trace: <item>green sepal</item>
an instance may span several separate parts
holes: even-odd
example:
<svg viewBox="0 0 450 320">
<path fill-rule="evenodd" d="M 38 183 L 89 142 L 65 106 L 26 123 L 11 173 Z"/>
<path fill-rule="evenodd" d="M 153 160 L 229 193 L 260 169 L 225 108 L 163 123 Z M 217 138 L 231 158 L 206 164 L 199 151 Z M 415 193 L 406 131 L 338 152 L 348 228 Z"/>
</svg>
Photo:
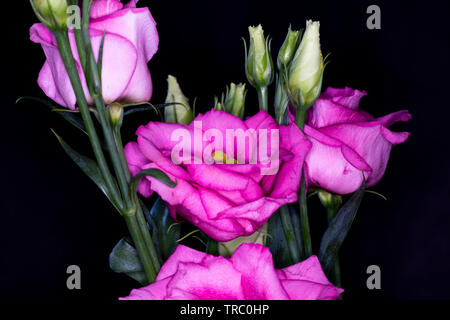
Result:
<svg viewBox="0 0 450 320">
<path fill-rule="evenodd" d="M 341 246 L 349 231 L 355 218 L 365 192 L 366 184 L 364 179 L 362 184 L 358 191 L 354 193 L 350 199 L 343 205 L 329 224 L 329 226 L 322 238 L 319 253 L 319 257 L 322 267 L 326 274 L 329 274 L 333 267 Z"/>
</svg>

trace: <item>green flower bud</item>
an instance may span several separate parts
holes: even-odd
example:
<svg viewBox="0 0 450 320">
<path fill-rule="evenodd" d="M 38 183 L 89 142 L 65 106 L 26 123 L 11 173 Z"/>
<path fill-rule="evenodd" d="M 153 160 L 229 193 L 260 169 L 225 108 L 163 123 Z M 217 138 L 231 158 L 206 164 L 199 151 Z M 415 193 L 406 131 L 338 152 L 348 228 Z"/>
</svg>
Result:
<svg viewBox="0 0 450 320">
<path fill-rule="evenodd" d="M 225 94 L 222 94 L 222 98 L 220 102 L 216 96 L 215 99 L 215 109 L 224 111 L 234 115 L 242 119 L 244 114 L 246 93 L 247 93 L 246 86 L 245 84 L 241 83 L 237 85 L 232 82 L 229 87 L 227 86 Z"/>
<path fill-rule="evenodd" d="M 319 32 L 320 24 L 319 22 L 315 22 L 308 20 L 303 38 L 290 66 L 289 77 L 289 85 L 290 97 L 297 106 L 300 104 L 307 107 L 311 106 L 319 96 L 321 91 L 324 66 L 323 56 L 322 55 L 320 45 L 320 36 Z"/>
<path fill-rule="evenodd" d="M 247 91 L 244 84 L 240 84 L 236 85 L 232 82 L 227 94 L 225 101 L 225 110 L 230 113 L 238 117 L 243 118 L 246 94 Z"/>
<path fill-rule="evenodd" d="M 282 67 L 287 68 L 292 60 L 298 48 L 301 37 L 301 31 L 292 31 L 290 26 L 285 40 L 279 52 L 277 62 L 278 69 L 282 71 Z"/>
<path fill-rule="evenodd" d="M 50 29 L 61 28 L 66 28 L 69 15 L 67 11 L 68 5 L 66 0 L 32 0 L 31 3 L 35 13 L 41 21 L 43 23 Z"/>
<path fill-rule="evenodd" d="M 277 77 L 276 85 L 275 102 L 275 119 L 278 124 L 287 125 L 289 121 L 287 110 L 289 105 L 289 99 L 288 95 L 286 91 L 284 78 L 282 75 Z"/>
<path fill-rule="evenodd" d="M 165 121 L 169 123 L 179 123 L 187 125 L 191 123 L 194 117 L 192 110 L 190 107 L 188 100 L 184 95 L 175 77 L 169 75 L 167 80 L 168 82 L 168 91 L 165 103 L 178 103 L 175 105 L 167 106 L 165 109 Z"/>
<path fill-rule="evenodd" d="M 342 196 L 333 194 L 328 192 L 324 190 L 320 190 L 318 193 L 319 198 L 323 206 L 328 209 L 332 210 L 332 212 L 336 212 L 341 206 L 343 201 Z"/>
<path fill-rule="evenodd" d="M 250 46 L 248 52 L 246 47 L 246 62 L 245 66 L 247 78 L 251 85 L 257 88 L 266 87 L 272 83 L 274 76 L 273 63 L 270 49 L 271 41 L 269 38 L 265 39 L 263 30 L 261 25 L 254 27 L 249 27 L 250 39 Z"/>
<path fill-rule="evenodd" d="M 246 243 L 253 243 L 258 244 L 265 245 L 266 238 L 268 233 L 268 222 L 263 227 L 254 233 L 249 236 L 245 237 L 239 237 L 233 240 L 226 242 L 219 242 L 218 247 L 219 255 L 226 257 L 231 256 L 234 252 L 241 244 Z"/>
<path fill-rule="evenodd" d="M 123 106 L 119 103 L 115 102 L 110 105 L 108 110 L 112 126 L 115 127 L 122 124 L 124 111 Z"/>
<path fill-rule="evenodd" d="M 219 101 L 218 97 L 215 97 L 215 99 L 214 106 L 215 110 L 221 111 L 225 111 L 225 109 L 223 103 L 223 98 L 222 96 L 222 101 Z"/>
</svg>

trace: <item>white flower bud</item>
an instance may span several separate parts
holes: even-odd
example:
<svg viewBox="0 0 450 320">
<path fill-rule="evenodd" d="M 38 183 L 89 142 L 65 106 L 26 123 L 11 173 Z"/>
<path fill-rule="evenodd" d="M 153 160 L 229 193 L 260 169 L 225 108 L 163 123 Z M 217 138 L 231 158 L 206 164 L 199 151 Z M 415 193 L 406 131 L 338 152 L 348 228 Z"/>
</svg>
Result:
<svg viewBox="0 0 450 320">
<path fill-rule="evenodd" d="M 169 123 L 179 123 L 187 125 L 191 123 L 194 117 L 193 113 L 189 105 L 188 99 L 184 95 L 175 77 L 169 75 L 167 80 L 168 82 L 168 93 L 166 99 L 166 103 L 178 103 L 173 105 L 165 107 L 165 121 Z"/>
<path fill-rule="evenodd" d="M 270 48 L 270 40 L 264 38 L 264 32 L 261 25 L 256 26 L 258 27 L 249 27 L 250 39 L 250 45 L 246 59 L 246 74 L 249 82 L 255 87 L 266 87 L 272 83 L 274 76 L 273 63 Z"/>
<path fill-rule="evenodd" d="M 36 14 L 37 14 L 41 21 L 43 23 L 49 27 L 49 28 L 54 29 L 58 27 L 62 28 L 66 28 L 69 16 L 67 10 L 68 7 L 67 0 L 33 0 L 32 4 Z"/>
<path fill-rule="evenodd" d="M 309 20 L 300 45 L 290 65 L 289 80 L 289 88 L 291 97 L 297 104 L 300 103 L 306 106 L 310 106 L 317 99 L 320 94 L 322 85 L 322 80 L 324 68 L 323 58 L 320 45 L 320 35 L 319 30 L 320 26 L 320 22 L 314 22 Z M 300 89 L 300 101 L 298 101 L 298 93 Z"/>
</svg>

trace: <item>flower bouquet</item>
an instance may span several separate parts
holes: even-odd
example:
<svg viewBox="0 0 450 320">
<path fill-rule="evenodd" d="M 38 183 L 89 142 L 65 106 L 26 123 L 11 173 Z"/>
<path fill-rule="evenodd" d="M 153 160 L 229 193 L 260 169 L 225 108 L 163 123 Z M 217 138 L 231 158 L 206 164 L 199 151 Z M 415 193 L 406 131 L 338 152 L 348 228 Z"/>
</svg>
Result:
<svg viewBox="0 0 450 320">
<path fill-rule="evenodd" d="M 340 275 L 339 250 L 351 227 L 363 197 L 384 175 L 392 146 L 406 141 L 410 133 L 390 131 L 389 127 L 398 121 L 407 121 L 412 117 L 405 109 L 377 119 L 358 108 L 366 92 L 352 89 L 321 88 L 327 62 L 321 53 L 319 21 L 307 21 L 304 30 L 289 30 L 277 56 L 272 55 L 271 39 L 265 36 L 262 26 L 249 27 L 249 42 L 244 41 L 246 77 L 249 85 L 231 83 L 221 97 L 216 97 L 212 110 L 198 114 L 183 93 L 175 77 L 169 76 L 166 102 L 150 103 L 153 87 L 147 64 L 158 49 L 159 40 L 155 22 L 148 8 L 137 8 L 137 0 L 124 4 L 118 0 L 29 0 L 40 23 L 31 26 L 30 35 L 32 41 L 41 45 L 47 59 L 38 77 L 38 84 L 50 100 L 39 99 L 88 138 L 93 153 L 90 157 L 80 154 L 54 132 L 63 150 L 99 188 L 125 221 L 130 234 L 118 242 L 110 254 L 110 266 L 115 272 L 134 278 L 138 288 L 122 299 L 165 300 L 181 299 L 244 300 L 337 300 L 343 292 Z M 329 221 L 317 250 L 313 250 L 309 217 L 321 213 L 308 210 L 308 199 L 317 196 Z M 161 121 L 152 121 L 137 128 L 137 140 L 123 144 L 121 132 L 130 114 L 153 112 L 161 116 Z M 246 103 L 248 91 L 258 96 L 259 112 L 250 115 Z M 197 239 L 191 248 L 180 243 L 187 239 Z M 157 198 L 152 204 L 145 200 L 155 194 Z"/>
</svg>

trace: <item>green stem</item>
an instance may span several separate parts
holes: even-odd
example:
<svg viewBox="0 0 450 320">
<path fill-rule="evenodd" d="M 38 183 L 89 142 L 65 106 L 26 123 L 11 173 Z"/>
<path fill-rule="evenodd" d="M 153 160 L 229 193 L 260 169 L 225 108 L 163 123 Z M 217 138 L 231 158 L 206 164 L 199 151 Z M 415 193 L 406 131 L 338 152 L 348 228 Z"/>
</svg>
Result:
<svg viewBox="0 0 450 320">
<path fill-rule="evenodd" d="M 86 127 L 93 150 L 101 172 L 111 196 L 112 201 L 115 206 L 123 210 L 123 205 L 119 195 L 118 189 L 109 169 L 92 119 L 87 101 L 85 97 L 74 59 L 72 53 L 67 33 L 67 30 L 59 30 L 59 29 L 54 32 L 62 59 L 68 74 L 79 105 L 81 114 Z"/>
<path fill-rule="evenodd" d="M 261 87 L 257 88 L 257 89 L 259 105 L 260 110 L 268 111 L 268 91 L 267 87 Z"/>
<path fill-rule="evenodd" d="M 141 233 L 155 270 L 157 274 L 161 267 L 159 258 L 151 236 L 149 230 L 142 208 L 137 196 L 130 195 L 131 197 L 131 201 L 135 201 L 137 222 L 139 226 Z M 130 173 L 123 148 L 122 139 L 120 132 L 120 127 L 116 127 L 114 131 L 114 137 L 116 148 L 118 154 L 122 169 L 123 170 L 127 180 L 127 184 L 129 184 L 130 178 Z"/>
<path fill-rule="evenodd" d="M 110 172 L 94 125 L 90 113 L 88 105 L 72 53 L 67 33 L 67 30 L 57 30 L 54 32 L 62 58 L 72 84 L 89 137 L 91 141 L 92 147 L 103 177 L 110 192 L 113 203 L 124 217 L 134 242 L 149 282 L 153 282 L 156 277 L 156 272 L 150 256 L 149 252 L 156 251 L 146 228 L 147 235 L 143 236 L 141 226 L 138 222 L 135 212 L 129 212 L 133 207 L 128 187 L 129 177 L 129 171 L 124 169 L 124 157 L 122 158 L 123 149 L 119 151 L 118 146 L 112 132 L 112 128 L 106 113 L 106 108 L 101 93 L 101 81 L 97 65 L 92 51 L 88 26 L 89 20 L 89 14 L 83 21 L 82 42 L 78 33 L 77 40 L 78 50 L 83 52 L 82 57 L 85 62 L 85 74 L 88 81 L 89 90 L 97 108 L 98 119 L 101 125 L 113 166 L 120 185 L 120 190 L 125 201 L 126 206 L 125 208 L 115 181 Z M 92 1 L 87 1 L 84 5 L 84 13 L 89 12 L 89 8 Z M 157 263 L 155 265 L 159 268 L 159 262 L 156 258 Z M 142 216 L 142 211 L 137 214 Z M 151 245 L 145 242 L 151 241 Z"/>
<path fill-rule="evenodd" d="M 119 156 L 120 162 L 126 178 L 126 179 L 129 184 L 131 177 L 130 172 L 128 166 L 125 155 L 120 130 L 120 128 L 115 128 L 114 131 L 114 138 L 116 146 Z"/>
<path fill-rule="evenodd" d="M 341 287 L 342 286 L 341 275 L 339 257 L 337 255 L 335 263 L 332 270 L 333 274 L 332 275 L 334 283 L 337 287 Z M 327 209 L 328 223 L 331 223 L 332 220 L 336 214 L 339 208 L 335 208 L 329 207 Z"/>
<path fill-rule="evenodd" d="M 305 175 L 304 168 L 302 171 L 302 176 L 301 183 L 299 200 L 300 212 L 301 224 L 303 240 L 305 250 L 306 258 L 312 256 L 312 243 L 311 239 L 309 223 L 307 205 L 307 201 Z"/>
<path fill-rule="evenodd" d="M 295 120 L 296 125 L 303 131 L 304 130 L 306 113 L 307 110 L 308 109 L 303 106 L 301 106 L 297 108 L 297 112 Z"/>
<path fill-rule="evenodd" d="M 117 147 L 115 138 L 114 138 L 108 116 L 106 113 L 106 107 L 100 94 L 93 93 L 94 101 L 96 105 L 98 114 L 98 119 L 101 125 L 105 139 L 106 143 L 116 176 L 117 176 L 121 192 L 128 209 L 132 208 L 131 202 L 131 198 L 129 192 L 128 180 L 123 166 L 120 155 L 122 151 L 120 152 Z M 97 71 L 93 71 L 94 73 Z"/>
<path fill-rule="evenodd" d="M 151 237 L 147 223 L 140 204 L 138 200 L 136 215 L 138 224 L 145 244 L 156 273 L 158 273 L 161 267 L 157 252 Z"/>
<path fill-rule="evenodd" d="M 102 128 L 103 133 L 115 173 L 117 177 L 122 195 L 127 206 L 126 210 L 130 210 L 132 207 L 131 198 L 129 194 L 128 186 L 129 178 L 128 179 L 121 161 L 120 155 L 120 151 L 118 151 L 112 128 L 106 111 L 106 107 L 102 96 L 101 83 L 101 78 L 99 72 L 98 66 L 93 53 L 90 37 L 89 26 L 89 14 L 92 1 L 90 0 L 83 4 L 83 17 L 81 33 L 82 43 L 77 40 L 78 51 L 85 51 L 86 67 L 84 71 L 86 77 L 91 81 L 87 81 L 89 90 L 96 106 L 99 122 Z"/>
<path fill-rule="evenodd" d="M 282 206 L 280 209 L 281 220 L 285 234 L 288 246 L 289 251 L 293 261 L 291 262 L 294 264 L 300 262 L 300 251 L 298 247 L 297 246 L 297 242 L 295 238 L 295 233 L 290 215 L 289 208 L 288 210 L 287 206 Z"/>
<path fill-rule="evenodd" d="M 125 215 L 124 217 L 135 246 L 136 250 L 137 250 L 142 264 L 144 268 L 144 271 L 150 283 L 154 282 L 156 278 L 156 272 L 151 260 L 150 256 L 147 251 L 146 245 L 140 230 L 140 227 L 138 223 L 136 215 Z"/>
</svg>

